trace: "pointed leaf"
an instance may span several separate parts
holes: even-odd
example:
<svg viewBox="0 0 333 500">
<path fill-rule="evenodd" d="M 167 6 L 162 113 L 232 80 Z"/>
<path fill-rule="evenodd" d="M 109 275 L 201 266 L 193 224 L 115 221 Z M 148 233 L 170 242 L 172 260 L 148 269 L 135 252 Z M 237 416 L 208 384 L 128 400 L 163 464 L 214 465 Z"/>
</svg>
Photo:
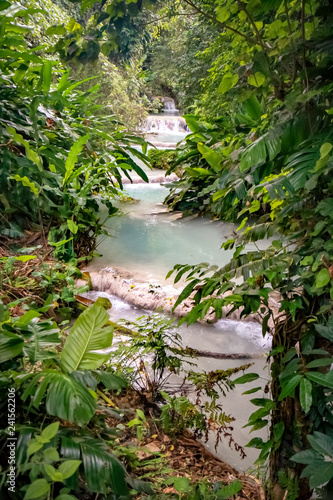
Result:
<svg viewBox="0 0 333 500">
<path fill-rule="evenodd" d="M 100 351 L 111 346 L 113 335 L 113 327 L 102 328 L 109 321 L 109 317 L 105 309 L 97 304 L 93 304 L 80 315 L 71 330 L 66 341 L 61 354 L 61 365 L 64 371 L 68 372 L 89 369 L 96 369 L 109 358 L 109 354 Z"/>
</svg>

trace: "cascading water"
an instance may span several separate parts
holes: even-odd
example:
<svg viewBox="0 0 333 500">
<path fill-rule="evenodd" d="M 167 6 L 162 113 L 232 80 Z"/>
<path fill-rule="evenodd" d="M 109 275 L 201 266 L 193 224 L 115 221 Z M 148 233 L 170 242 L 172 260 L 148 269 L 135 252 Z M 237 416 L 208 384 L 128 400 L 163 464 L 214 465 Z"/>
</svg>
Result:
<svg viewBox="0 0 333 500">
<path fill-rule="evenodd" d="M 91 273 L 92 282 L 95 292 L 89 292 L 96 295 L 115 294 L 110 297 L 114 306 L 111 311 L 111 319 L 116 321 L 121 317 L 133 319 L 149 311 L 153 293 L 157 289 L 164 311 L 175 290 L 170 281 L 166 282 L 164 278 L 166 274 L 176 263 L 198 263 L 203 261 L 220 266 L 225 264 L 231 256 L 231 252 L 220 250 L 220 246 L 235 228 L 235 225 L 202 217 L 180 219 L 180 214 L 168 212 L 162 204 L 167 189 L 156 181 L 163 182 L 155 175 L 162 176 L 161 171 L 150 171 L 142 164 L 150 179 L 150 184 L 142 183 L 140 178 L 134 179 L 138 184 L 126 186 L 129 195 L 140 201 L 121 207 L 126 214 L 121 217 L 113 218 L 107 223 L 107 229 L 112 238 L 100 242 L 98 250 L 104 256 L 91 262 L 87 270 Z M 188 327 L 182 325 L 179 331 L 185 345 L 195 348 L 223 353 L 245 353 L 254 355 L 252 371 L 259 372 L 264 379 L 265 353 L 270 346 L 262 338 L 260 325 L 252 322 L 234 321 L 222 319 L 214 325 L 195 324 Z M 164 113 L 148 116 L 146 124 L 146 139 L 158 147 L 172 148 L 188 134 L 185 120 L 177 112 L 174 101 L 170 98 L 164 98 Z M 220 399 L 225 411 L 236 417 L 233 434 L 236 441 L 243 447 L 249 440 L 248 428 L 243 429 L 249 416 L 254 411 L 250 401 L 252 395 L 241 395 L 245 388 L 237 385 L 227 398 Z M 230 464 L 241 470 L 251 467 L 258 456 L 258 451 L 253 449 L 247 450 L 247 459 L 240 460 L 239 455 L 224 442 L 219 445 L 218 455 Z M 243 364 L 241 360 L 227 359 L 223 360 L 204 358 L 198 359 L 198 369 L 207 371 L 232 368 Z M 213 451 L 215 438 L 213 432 L 207 446 Z M 257 385 L 256 381 L 246 385 L 247 390 Z M 261 430 L 262 438 L 266 437 L 265 430 Z M 112 281 L 113 274 L 117 278 Z"/>
<path fill-rule="evenodd" d="M 176 108 L 174 100 L 171 98 L 161 98 L 164 108 L 162 113 L 149 115 L 147 118 L 144 129 L 146 139 L 157 147 L 169 148 L 174 147 L 179 142 L 185 139 L 186 136 L 189 132 L 185 119 L 179 115 L 179 112 Z"/>
<path fill-rule="evenodd" d="M 161 100 L 163 104 L 163 112 L 172 114 L 177 115 L 179 114 L 179 110 L 177 109 L 176 108 L 174 99 L 169 97 L 162 97 Z"/>
</svg>

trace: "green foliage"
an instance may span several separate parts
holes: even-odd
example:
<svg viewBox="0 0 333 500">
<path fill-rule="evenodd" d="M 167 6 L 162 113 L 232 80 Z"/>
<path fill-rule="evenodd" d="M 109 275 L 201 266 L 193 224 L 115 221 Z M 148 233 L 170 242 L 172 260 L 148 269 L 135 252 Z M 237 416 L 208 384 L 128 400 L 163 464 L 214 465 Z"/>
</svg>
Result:
<svg viewBox="0 0 333 500">
<path fill-rule="evenodd" d="M 132 59 L 131 64 L 118 66 L 110 62 L 105 56 L 101 54 L 95 64 L 79 65 L 75 62 L 70 64 L 72 77 L 76 80 L 80 81 L 90 77 L 97 76 L 96 82 L 99 86 L 96 93 L 96 101 L 103 106 L 96 112 L 100 116 L 105 116 L 106 113 L 113 114 L 119 122 L 119 127 L 123 127 L 127 129 L 136 130 L 143 122 L 146 116 L 146 111 L 149 104 L 145 92 L 145 86 L 146 82 L 144 76 L 141 71 L 141 62 Z M 89 90 L 89 81 L 81 87 L 84 90 Z"/>
<path fill-rule="evenodd" d="M 89 369 L 97 369 L 109 358 L 109 354 L 96 352 L 96 351 L 106 349 L 111 346 L 113 337 L 113 327 L 103 328 L 109 317 L 105 309 L 95 303 L 80 315 L 71 331 L 70 335 L 64 344 L 61 355 L 61 368 L 66 372 L 71 372 Z"/>
<path fill-rule="evenodd" d="M 56 315 L 66 320 L 70 318 L 75 309 L 75 300 L 74 296 L 87 290 L 88 286 L 83 286 L 77 287 L 74 279 L 82 277 L 82 272 L 73 264 L 67 264 L 55 263 L 51 266 L 40 260 L 40 256 L 28 255 L 15 255 L 17 256 L 4 257 L 0 259 L 0 291 L 2 300 L 6 304 L 8 309 L 12 307 L 18 306 L 24 309 L 28 308 L 37 311 L 37 313 L 45 313 L 52 309 Z M 25 251 L 31 251 L 36 250 L 40 252 L 40 248 L 31 248 L 21 249 L 21 253 Z"/>
<path fill-rule="evenodd" d="M 49 232 L 49 243 L 54 246 L 56 257 L 66 260 L 83 255 L 92 255 L 96 245 L 96 237 L 103 232 L 99 211 L 99 203 L 105 203 L 107 218 L 116 212 L 111 201 L 122 186 L 120 172 L 134 170 L 146 180 L 146 175 L 132 158 L 139 157 L 147 163 L 146 157 L 130 145 L 129 141 L 143 145 L 143 140 L 131 136 L 117 127 L 117 120 L 113 117 L 99 117 L 95 114 L 101 107 L 95 103 L 96 86 L 83 92 L 78 89 L 82 82 L 74 82 L 69 79 L 69 70 L 63 70 L 58 62 L 44 58 L 29 49 L 23 34 L 12 32 L 12 24 L 18 16 L 28 17 L 32 11 L 23 7 L 18 9 L 1 10 L 0 23 L 2 27 L 1 44 L 5 57 L 1 63 L 2 78 L 0 83 L 1 103 L 0 131 L 2 174 L 0 180 L 0 202 L 3 212 L 1 227 L 2 234 L 11 237 L 23 236 L 23 230 L 38 227 L 42 234 Z M 126 144 L 126 151 L 119 143 Z"/>
<path fill-rule="evenodd" d="M 125 322 L 126 326 L 130 326 L 139 335 L 130 339 L 130 342 L 121 343 L 116 353 L 119 370 L 123 371 L 129 375 L 134 384 L 149 391 L 155 397 L 158 390 L 166 385 L 172 373 L 179 374 L 185 360 L 190 354 L 187 355 L 182 349 L 181 337 L 177 332 L 174 326 L 174 320 L 161 317 L 158 313 L 150 316 L 143 316 L 137 319 L 135 323 Z M 144 360 L 150 357 L 152 358 L 149 363 L 152 373 L 146 369 Z"/>
<path fill-rule="evenodd" d="M 72 460 L 60 459 L 57 449 L 51 445 L 51 440 L 56 436 L 59 426 L 59 422 L 56 422 L 44 428 L 41 433 L 35 433 L 34 438 L 27 441 L 27 460 L 18 467 L 18 475 L 29 472 L 29 476 L 31 484 L 25 487 L 26 492 L 24 496 L 24 500 L 28 500 L 36 498 L 49 498 L 50 493 L 53 489 L 54 482 L 63 482 L 75 474 L 82 462 L 79 460 Z M 66 494 L 71 498 L 76 498 L 74 495 L 68 495 L 70 488 Z M 61 500 L 61 496 L 57 496 L 56 498 Z M 60 462 L 58 467 L 53 466 Z M 38 476 L 44 476 L 39 479 Z"/>
<path fill-rule="evenodd" d="M 165 149 L 166 150 L 154 149 L 150 149 L 148 152 L 148 158 L 150 159 L 152 167 L 158 169 L 165 170 L 169 170 L 171 166 L 177 157 L 177 153 L 175 150 L 171 150 Z"/>
<path fill-rule="evenodd" d="M 303 472 L 303 477 L 309 477 L 311 488 L 317 488 L 330 481 L 333 477 L 333 468 L 332 464 L 333 450 L 333 441 L 332 437 L 320 432 L 314 432 L 314 434 L 308 436 L 308 440 L 311 446 L 311 450 L 306 450 L 298 453 L 290 458 L 297 463 L 307 464 Z"/>
<path fill-rule="evenodd" d="M 256 313 L 262 318 L 263 334 L 272 333 L 270 398 L 252 400 L 259 408 L 251 415 L 249 423 L 253 430 L 269 425 L 270 433 L 267 442 L 256 439 L 249 443 L 261 450 L 258 463 L 270 461 L 271 498 L 282 498 L 287 479 L 291 497 L 310 498 L 312 488 L 319 486 L 319 470 L 312 464 L 306 469 L 307 462 L 289 462 L 296 450 L 314 455 L 318 433 L 329 441 L 333 424 L 331 411 L 332 381 L 330 372 L 332 332 L 332 166 L 332 77 L 328 70 L 331 64 L 332 16 L 326 16 L 329 7 L 325 0 L 316 3 L 309 1 L 297 5 L 256 2 L 234 4 L 228 1 L 208 3 L 199 1 L 187 2 L 203 18 L 209 19 L 222 31 L 204 54 L 212 59 L 212 67 L 203 84 L 201 107 L 202 117 L 190 115 L 185 117 L 192 132 L 187 138 L 185 146 L 178 147 L 178 158 L 173 167 L 180 165 L 185 170 L 180 180 L 174 184 L 166 201 L 170 207 L 187 213 L 208 212 L 222 219 L 239 223 L 238 229 L 221 248 L 235 251 L 232 258 L 221 270 L 203 263 L 195 266 L 177 265 L 174 269 L 175 277 L 187 276 L 188 283 L 176 304 L 189 297 L 194 298 L 194 306 L 187 317 L 188 324 L 202 319 L 212 307 L 219 319 L 227 311 L 241 309 L 241 316 Z M 272 292 L 279 294 L 281 304 L 279 317 L 272 312 L 269 297 Z M 257 242 L 273 236 L 261 250 Z M 327 480 L 331 480 L 329 460 L 325 468 Z M 248 250 L 248 243 L 255 243 L 255 249 Z"/>
<path fill-rule="evenodd" d="M 165 484 L 172 485 L 183 500 L 191 500 L 195 498 L 201 500 L 208 500 L 229 499 L 241 491 L 242 487 L 242 483 L 237 479 L 236 479 L 227 485 L 224 485 L 220 482 L 215 483 L 213 486 L 207 483 L 203 482 L 196 484 L 191 484 L 187 477 L 170 477 L 165 482 Z M 151 499 L 157 498 L 155 495 Z"/>
<path fill-rule="evenodd" d="M 135 426 L 137 435 L 138 442 L 140 443 L 142 440 L 147 431 L 147 425 L 146 418 L 144 414 L 141 409 L 136 409 L 136 413 L 137 415 L 135 419 L 133 419 L 129 422 L 127 423 L 128 427 L 132 427 Z"/>
<path fill-rule="evenodd" d="M 59 422 L 54 422 L 32 437 L 33 427 L 17 425 L 21 432 L 18 441 L 18 461 L 19 481 L 26 485 L 24 498 L 34 498 L 35 491 L 40 487 L 40 494 L 46 497 L 53 488 L 53 482 L 63 482 L 75 491 L 78 481 L 78 474 L 85 479 L 89 491 L 106 494 L 111 491 L 120 496 L 129 497 L 125 479 L 126 472 L 116 458 L 108 452 L 108 448 L 103 439 L 97 439 L 87 431 L 80 431 L 77 427 L 85 426 L 96 414 L 97 404 L 97 385 L 101 383 L 107 388 L 119 390 L 126 386 L 126 381 L 110 372 L 97 370 L 101 363 L 109 358 L 109 354 L 97 352 L 110 346 L 112 339 L 112 327 L 102 328 L 108 320 L 108 315 L 101 306 L 95 304 L 83 312 L 69 333 L 60 356 L 57 348 L 60 342 L 59 330 L 53 321 L 39 320 L 40 312 L 31 310 L 20 317 L 11 318 L 6 308 L 2 308 L 1 327 L 1 355 L 2 385 L 7 394 L 7 387 L 16 390 L 16 407 L 18 423 L 24 413 L 30 415 L 29 419 L 38 420 L 42 414 L 46 418 L 53 416 L 71 423 L 72 428 L 59 428 Z M 1 399 L 1 413 L 6 412 L 7 406 L 6 393 Z M 33 372 L 26 369 L 27 361 L 33 368 Z M 25 482 L 28 473 L 30 483 Z M 80 472 L 75 472 L 80 465 Z M 62 444 L 59 449 L 59 438 Z M 6 433 L 1 439 L 6 439 Z M 71 350 L 75 345 L 75 352 Z"/>
</svg>

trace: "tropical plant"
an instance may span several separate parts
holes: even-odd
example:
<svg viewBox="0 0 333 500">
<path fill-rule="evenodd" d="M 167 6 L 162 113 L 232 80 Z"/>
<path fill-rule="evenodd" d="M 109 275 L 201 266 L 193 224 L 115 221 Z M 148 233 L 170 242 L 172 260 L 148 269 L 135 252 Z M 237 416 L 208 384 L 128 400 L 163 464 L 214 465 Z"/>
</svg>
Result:
<svg viewBox="0 0 333 500">
<path fill-rule="evenodd" d="M 96 246 L 96 237 L 103 232 L 103 222 L 100 210 L 100 202 L 106 207 L 105 219 L 116 212 L 111 201 L 122 186 L 120 171 L 129 178 L 128 171 L 134 170 L 147 182 L 147 176 L 132 158 L 138 157 L 148 164 L 144 154 L 132 147 L 133 142 L 144 146 L 144 141 L 128 134 L 117 127 L 117 120 L 113 117 L 99 117 L 95 115 L 100 107 L 94 103 L 94 94 L 98 89 L 98 85 L 82 93 L 78 89 L 80 82 L 73 82 L 69 77 L 69 70 L 63 70 L 57 61 L 44 58 L 36 54 L 37 50 L 28 48 L 24 34 L 31 31 L 31 27 L 23 25 L 17 31 L 15 21 L 19 18 L 26 18 L 36 10 L 25 8 L 18 4 L 12 5 L 8 2 L 2 6 L 0 21 L 2 28 L 1 43 L 4 56 L 0 65 L 2 73 L 0 88 L 2 107 L 0 122 L 0 131 L 2 172 L 0 182 L 0 201 L 3 212 L 1 227 L 2 236 L 12 238 L 23 237 L 25 229 L 38 228 L 45 244 L 48 234 L 50 244 L 54 246 L 56 256 L 65 260 L 78 256 L 93 254 Z"/>
<path fill-rule="evenodd" d="M 262 316 L 263 333 L 272 332 L 273 342 L 269 360 L 271 364 L 271 393 L 269 398 L 254 398 L 253 403 L 259 407 L 250 418 L 249 423 L 253 430 L 270 425 L 270 436 L 266 443 L 256 438 L 249 443 L 261 450 L 258 465 L 268 460 L 270 476 L 269 497 L 278 500 L 284 498 L 287 483 L 290 498 L 310 498 L 312 489 L 328 482 L 327 489 L 331 488 L 333 477 L 328 466 L 323 475 L 313 480 L 323 456 L 317 443 L 322 434 L 330 438 L 332 431 L 330 365 L 331 361 L 332 267 L 331 253 L 332 147 L 332 80 L 327 70 L 332 61 L 331 50 L 332 22 L 327 1 L 304 1 L 296 7 L 286 2 L 281 4 L 213 2 L 184 0 L 199 14 L 214 23 L 220 30 L 220 53 L 213 64 L 206 87 L 210 102 L 223 117 L 217 119 L 215 127 L 207 127 L 203 119 L 189 117 L 188 122 L 192 132 L 178 158 L 184 167 L 185 172 L 167 200 L 170 206 L 189 212 L 207 210 L 221 218 L 239 222 L 239 235 L 234 234 L 221 247 L 234 250 L 233 259 L 221 269 L 203 265 L 191 266 L 177 265 L 174 270 L 179 275 L 188 275 L 188 282 L 175 306 L 192 294 L 195 304 L 186 321 L 190 323 L 205 316 L 211 306 L 220 318 L 226 305 L 232 311 L 241 308 L 242 317 L 255 311 Z M 246 245 L 274 235 L 276 240 L 266 242 L 265 249 L 246 252 Z M 269 297 L 273 291 L 279 293 L 281 306 L 279 315 L 274 315 Z M 258 217 L 253 225 L 249 222 L 253 216 Z M 295 452 L 304 453 L 298 460 Z"/>
<path fill-rule="evenodd" d="M 153 314 L 149 316 L 141 316 L 134 322 L 125 321 L 126 326 L 130 326 L 132 330 L 136 335 L 132 337 L 129 342 L 120 343 L 115 354 L 117 361 L 117 367 L 129 376 L 134 386 L 146 391 L 155 399 L 158 393 L 158 390 L 167 385 L 169 379 L 172 374 L 179 374 L 183 366 L 184 361 L 189 362 L 186 358 L 191 356 L 182 349 L 181 337 L 175 329 L 174 320 L 162 317 L 158 314 Z"/>
<path fill-rule="evenodd" d="M 311 475 L 311 467 L 303 471 L 302 460 L 293 466 L 289 460 L 297 449 L 308 448 L 312 441 L 309 435 L 313 432 L 330 433 L 331 419 L 330 395 L 332 390 L 328 368 L 331 363 L 331 279 L 330 240 L 331 214 L 329 209 L 331 201 L 331 145 L 327 134 L 318 136 L 311 146 L 302 144 L 298 153 L 287 157 L 285 166 L 280 173 L 267 178 L 253 189 L 255 197 L 262 196 L 262 202 L 268 205 L 269 215 L 263 215 L 253 227 L 249 227 L 242 233 L 223 244 L 223 248 L 235 248 L 233 259 L 221 270 L 203 266 L 176 266 L 177 273 L 188 273 L 190 281 L 180 296 L 177 305 L 195 290 L 194 299 L 196 304 L 186 319 L 190 323 L 204 317 L 209 308 L 213 307 L 218 317 L 222 316 L 222 307 L 232 304 L 232 310 L 243 307 L 242 316 L 259 310 L 263 319 L 263 335 L 269 330 L 268 322 L 272 317 L 274 321 L 273 343 L 271 353 L 272 399 L 254 400 L 255 404 L 262 407 L 250 417 L 249 423 L 255 430 L 268 424 L 266 416 L 271 415 L 272 419 L 270 439 L 266 443 L 254 439 L 251 444 L 261 449 L 258 464 L 270 456 L 271 474 L 274 494 L 278 499 L 278 471 L 282 471 L 297 484 L 302 498 L 309 496 L 308 484 L 305 478 Z M 263 251 L 244 252 L 245 244 L 279 232 L 287 241 L 276 240 Z M 275 318 L 269 304 L 269 294 L 273 291 L 281 293 L 281 314 Z M 256 212 L 258 203 L 255 199 L 240 213 L 244 216 L 253 207 Z M 331 478 L 328 473 L 319 480 L 321 485 Z M 244 278 L 241 284 L 232 280 L 240 277 Z M 310 488 L 320 485 L 312 480 Z M 281 456 L 286 456 L 286 462 L 281 462 Z"/>
<path fill-rule="evenodd" d="M 58 448 L 60 439 L 61 444 L 60 451 L 62 459 L 81 460 L 80 472 L 86 479 L 89 490 L 98 493 L 106 493 L 112 490 L 119 497 L 128 495 L 125 478 L 126 472 L 118 461 L 109 451 L 103 439 L 98 440 L 87 430 L 82 430 L 94 416 L 97 408 L 97 394 L 101 393 L 97 387 L 101 382 L 105 388 L 120 389 L 128 385 L 125 380 L 109 371 L 100 370 L 101 365 L 109 359 L 111 353 L 106 350 L 112 344 L 113 326 L 104 326 L 108 321 L 108 314 L 101 306 L 94 304 L 83 312 L 70 330 L 60 354 L 56 348 L 60 343 L 59 330 L 53 321 L 39 321 L 39 312 L 31 310 L 21 317 L 12 318 L 4 307 L 1 322 L 1 349 L 2 387 L 16 390 L 16 399 L 17 421 L 26 412 L 34 423 L 30 425 L 17 425 L 20 432 L 18 442 L 19 470 L 23 472 L 30 471 L 30 481 L 43 481 L 46 496 L 51 488 L 49 480 L 62 482 L 67 479 L 51 469 L 40 468 L 42 456 L 35 457 L 39 465 L 26 465 L 30 455 L 40 450 L 45 442 L 45 430 L 31 440 L 34 433 L 38 430 L 35 423 L 43 413 L 47 419 L 52 416 L 72 423 L 73 428 L 60 427 L 52 437 L 52 447 Z M 6 412 L 7 402 L 4 394 L 1 402 L 2 410 Z M 75 490 L 78 484 L 78 475 L 69 485 Z M 27 371 L 27 362 L 34 367 L 33 371 Z M 109 468 L 103 472 L 104 462 L 109 463 Z M 3 472 L 2 486 L 6 475 L 6 468 Z M 65 465 L 58 469 L 62 473 L 66 469 Z M 6 434 L 2 434 L 2 439 L 6 439 Z"/>
</svg>

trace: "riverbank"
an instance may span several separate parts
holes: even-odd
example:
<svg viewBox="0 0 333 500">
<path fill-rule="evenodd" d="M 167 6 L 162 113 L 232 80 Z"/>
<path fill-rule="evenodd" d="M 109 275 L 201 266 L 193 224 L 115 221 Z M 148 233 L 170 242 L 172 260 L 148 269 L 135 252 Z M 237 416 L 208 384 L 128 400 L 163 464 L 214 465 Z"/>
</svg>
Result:
<svg viewBox="0 0 333 500">
<path fill-rule="evenodd" d="M 104 268 L 99 271 L 90 271 L 88 266 L 85 271 L 86 275 L 88 273 L 92 290 L 103 292 L 114 295 L 132 305 L 138 308 L 149 311 L 162 311 L 168 314 L 172 314 L 180 318 L 186 316 L 193 306 L 193 299 L 191 298 L 185 300 L 173 310 L 174 305 L 184 286 L 182 282 L 175 286 L 161 282 L 155 279 L 148 280 L 144 274 L 134 273 L 122 268 L 116 267 L 108 267 Z M 261 315 L 258 313 L 253 313 L 245 317 L 241 317 L 242 310 L 241 308 L 236 311 L 232 311 L 232 306 L 224 306 L 222 309 L 222 318 L 227 318 L 233 320 L 248 322 L 256 322 L 261 324 Z M 276 316 L 280 306 L 277 295 L 273 294 L 269 299 L 269 306 L 274 312 Z M 206 324 L 211 324 L 217 321 L 216 314 L 209 310 L 202 322 Z M 82 280 L 77 283 L 82 286 L 86 281 Z"/>
</svg>

